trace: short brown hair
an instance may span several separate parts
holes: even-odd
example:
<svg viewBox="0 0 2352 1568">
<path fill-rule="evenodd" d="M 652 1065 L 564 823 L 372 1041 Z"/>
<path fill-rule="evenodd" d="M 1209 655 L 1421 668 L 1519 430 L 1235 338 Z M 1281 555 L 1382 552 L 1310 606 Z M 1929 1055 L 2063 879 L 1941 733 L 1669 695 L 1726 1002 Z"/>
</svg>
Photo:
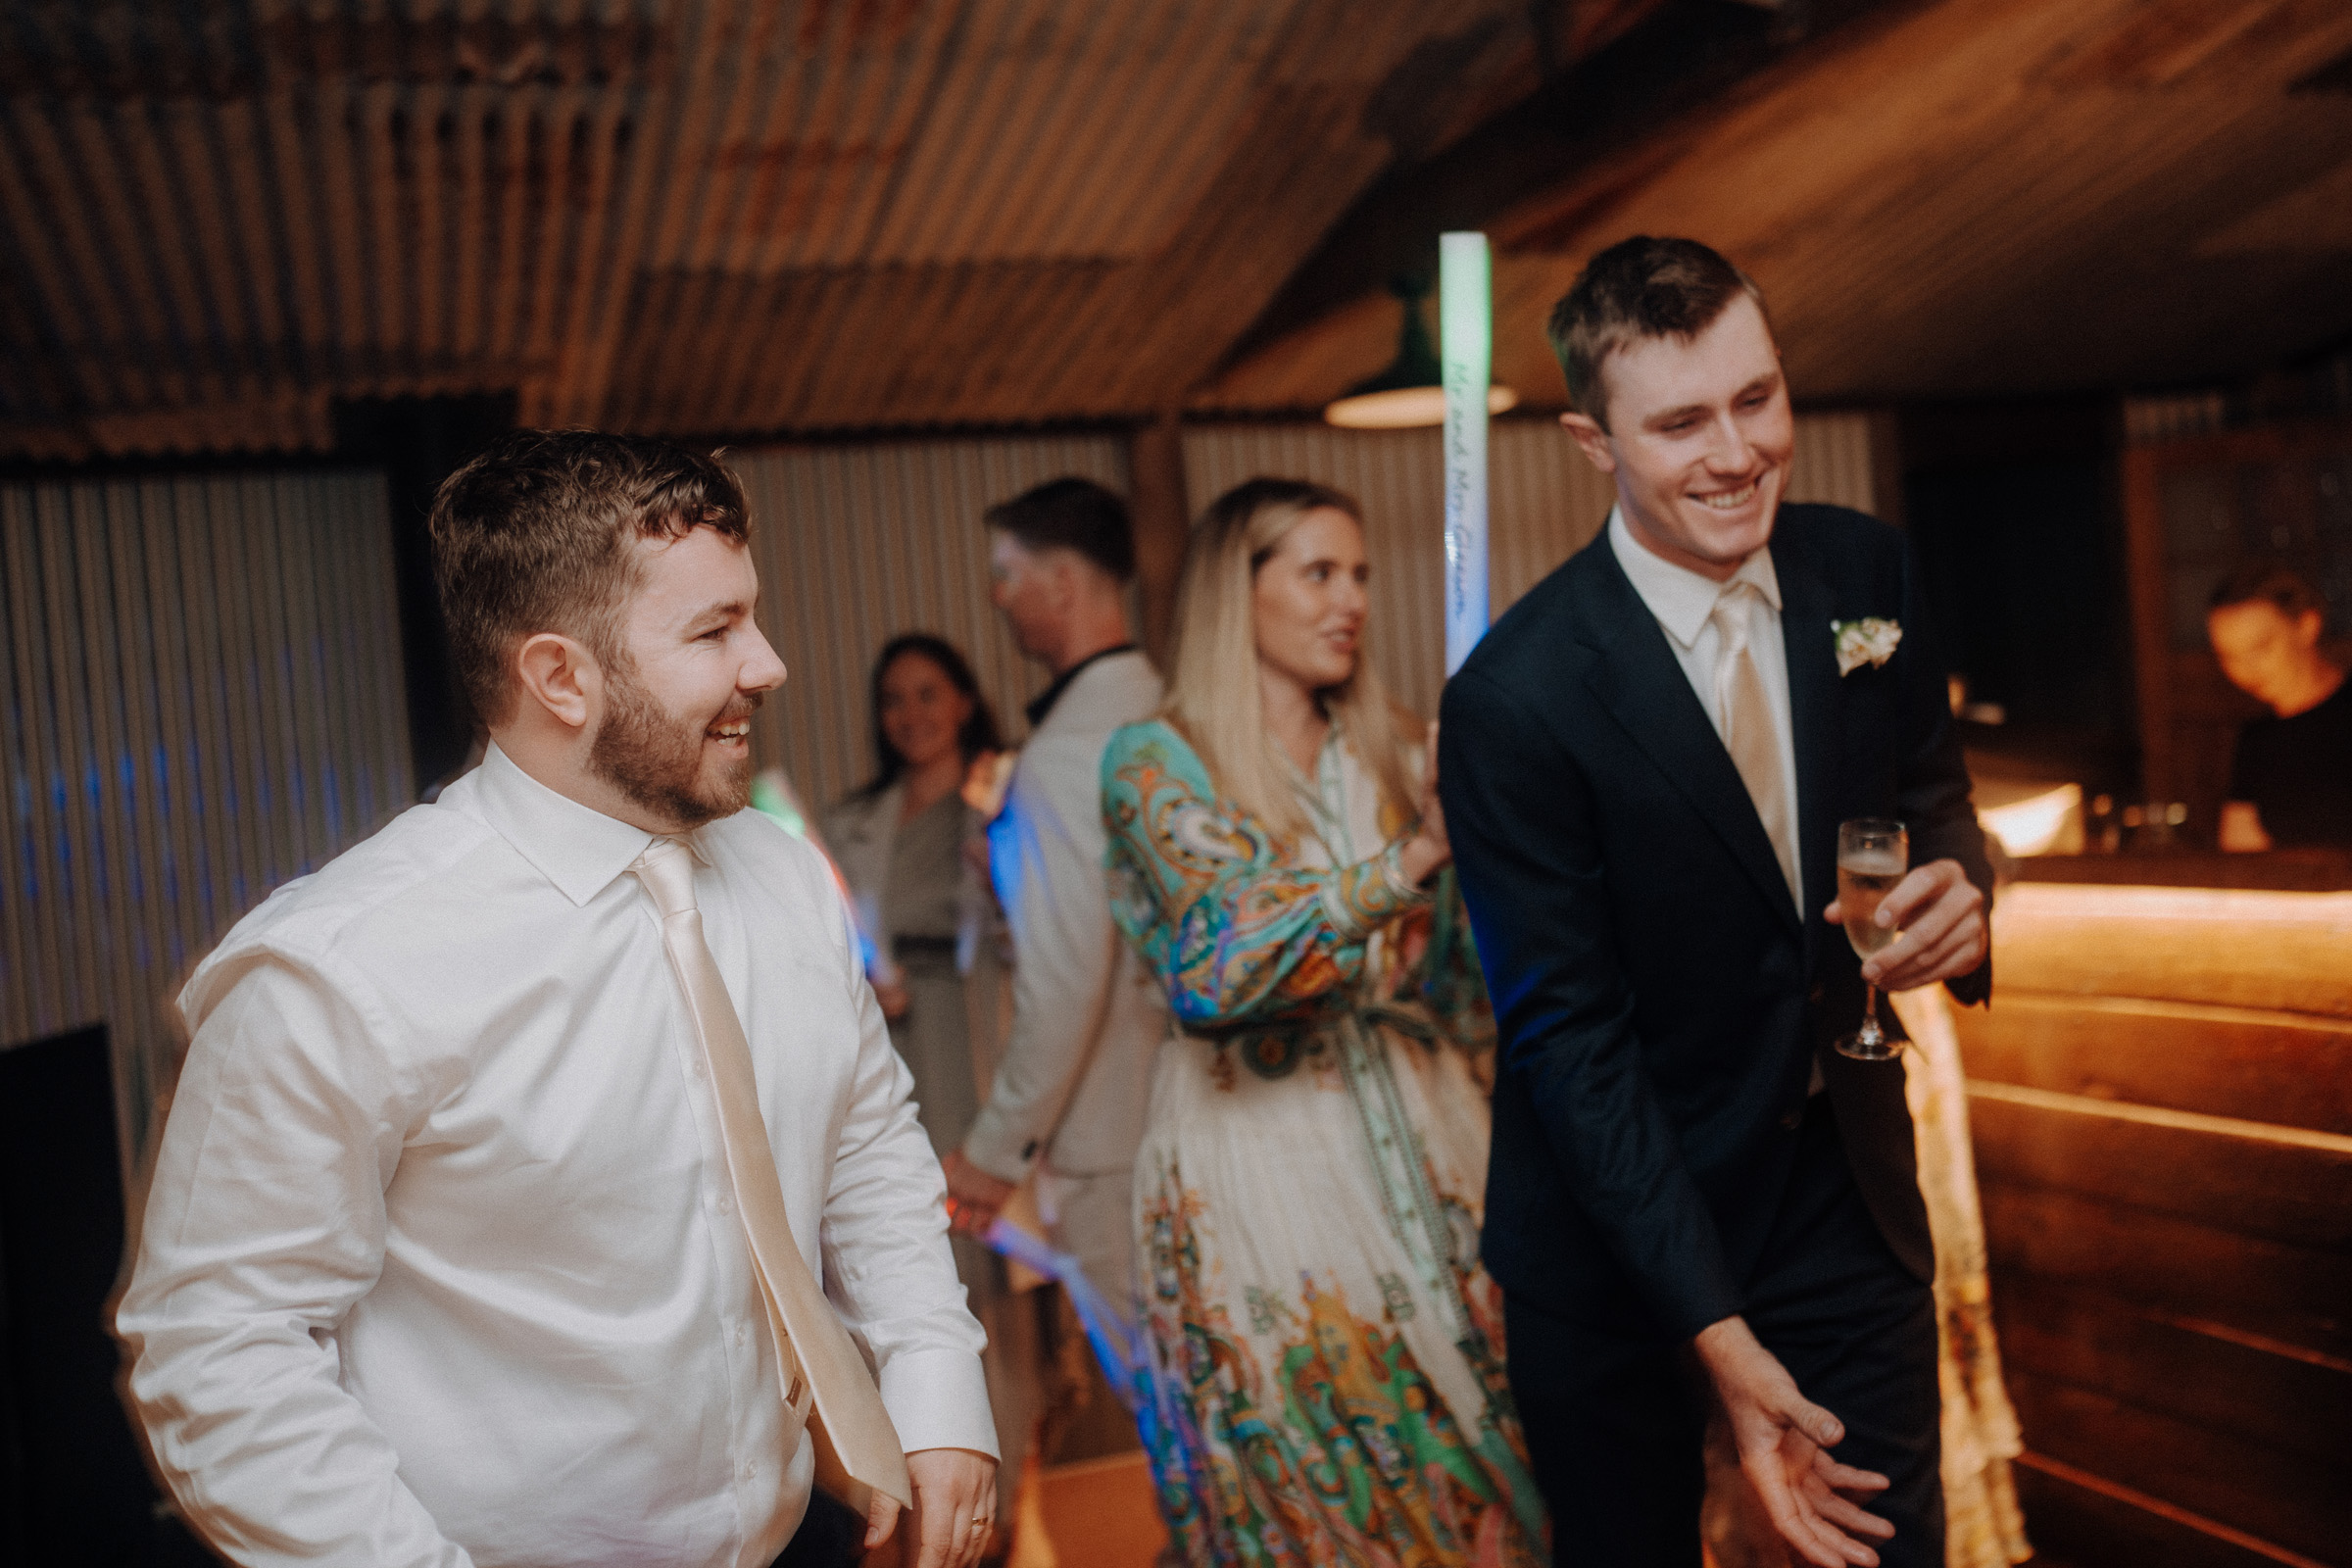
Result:
<svg viewBox="0 0 2352 1568">
<path fill-rule="evenodd" d="M 1026 550 L 1069 549 L 1124 585 L 1135 575 L 1135 552 L 1131 519 L 1126 502 L 1103 485 L 1083 477 L 1067 476 L 1047 482 L 989 508 L 983 517 L 985 526 L 1007 533 Z"/>
<path fill-rule="evenodd" d="M 2300 620 L 2305 614 L 2317 612 L 2325 616 L 2327 608 L 2324 599 L 2302 575 L 2285 566 L 2260 562 L 2242 564 L 2218 583 L 2209 600 L 2209 611 L 2261 602 L 2272 604 L 2290 621 Z"/>
<path fill-rule="evenodd" d="M 1738 293 L 1744 292 L 1763 311 L 1763 295 L 1754 282 L 1712 248 L 1691 239 L 1637 236 L 1607 248 L 1592 259 L 1565 296 L 1556 303 L 1547 321 L 1547 337 L 1562 366 L 1573 406 L 1606 429 L 1608 420 L 1599 370 L 1607 357 L 1634 338 L 1648 337 L 1693 338 L 1710 326 Z"/>
<path fill-rule="evenodd" d="M 429 518 L 435 573 L 459 676 L 482 723 L 505 722 L 514 699 L 507 665 L 513 650 L 524 638 L 549 630 L 576 637 L 609 665 L 625 662 L 617 630 L 618 614 L 637 579 L 632 540 L 681 537 L 696 526 L 710 526 L 736 541 L 748 539 L 748 511 L 739 480 L 715 457 L 664 440 L 579 430 L 531 430 L 510 433 L 449 477 L 436 493 Z"/>
</svg>

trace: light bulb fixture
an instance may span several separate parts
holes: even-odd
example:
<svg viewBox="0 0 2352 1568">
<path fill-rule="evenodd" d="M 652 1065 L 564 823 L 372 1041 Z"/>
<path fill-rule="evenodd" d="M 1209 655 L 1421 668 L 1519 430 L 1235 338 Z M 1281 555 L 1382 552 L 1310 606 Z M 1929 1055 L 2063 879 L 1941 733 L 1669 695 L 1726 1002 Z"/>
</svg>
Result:
<svg viewBox="0 0 2352 1568">
<path fill-rule="evenodd" d="M 1426 278 L 1402 274 L 1390 282 L 1390 292 L 1401 303 L 1402 317 L 1396 357 L 1387 368 L 1357 384 L 1324 409 L 1325 421 L 1340 428 L 1392 429 L 1441 425 L 1446 418 L 1443 371 L 1421 314 L 1420 302 L 1430 290 Z M 1514 407 L 1518 400 L 1513 388 L 1493 384 L 1488 391 L 1488 414 L 1496 416 Z"/>
</svg>

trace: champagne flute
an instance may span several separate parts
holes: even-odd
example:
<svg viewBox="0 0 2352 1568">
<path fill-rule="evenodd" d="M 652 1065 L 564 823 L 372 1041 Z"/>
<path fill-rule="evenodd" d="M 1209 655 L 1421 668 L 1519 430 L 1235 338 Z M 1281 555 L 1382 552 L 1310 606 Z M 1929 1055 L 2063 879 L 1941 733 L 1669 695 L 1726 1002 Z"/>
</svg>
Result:
<svg viewBox="0 0 2352 1568">
<path fill-rule="evenodd" d="M 1900 821 L 1865 818 L 1843 821 L 1838 828 L 1838 877 L 1839 906 L 1847 937 L 1856 954 L 1865 960 L 1893 942 L 1899 932 L 1878 925 L 1875 916 L 1885 898 L 1904 876 L 1908 865 L 1907 832 Z M 1835 1049 L 1843 1055 L 1862 1060 L 1892 1060 L 1899 1053 L 1903 1042 L 1886 1036 L 1878 1014 L 1879 987 L 1869 983 L 1864 1018 L 1857 1032 L 1835 1041 Z"/>
</svg>

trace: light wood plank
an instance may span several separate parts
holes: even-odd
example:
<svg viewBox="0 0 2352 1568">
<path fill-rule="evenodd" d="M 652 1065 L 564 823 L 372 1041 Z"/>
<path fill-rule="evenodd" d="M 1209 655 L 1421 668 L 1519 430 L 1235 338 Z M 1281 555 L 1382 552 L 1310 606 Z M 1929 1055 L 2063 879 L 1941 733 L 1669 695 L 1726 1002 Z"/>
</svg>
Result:
<svg viewBox="0 0 2352 1568">
<path fill-rule="evenodd" d="M 2352 1017 L 2352 894 L 2023 883 L 2002 891 L 1993 914 L 1996 1000 L 2019 992 L 2232 1005 L 2340 1018 Z"/>
<path fill-rule="evenodd" d="M 2034 1449 L 2252 1537 L 2323 1562 L 2341 1562 L 2345 1544 L 2352 1541 L 2352 1467 L 2294 1455 L 2136 1406 L 2115 1396 L 2014 1371 L 2008 1381 L 2028 1442 Z"/>
<path fill-rule="evenodd" d="M 2352 1256 L 2235 1233 L 2228 1229 L 2071 1193 L 2019 1185 L 1991 1172 L 1983 1172 L 1982 1195 L 1994 1290 L 2025 1276 L 2047 1284 L 2099 1292 L 2179 1316 L 2198 1319 L 2339 1358 L 2352 1359 Z"/>
<path fill-rule="evenodd" d="M 1992 1008 L 1952 1008 L 1969 1077 L 2076 1095 L 2352 1135 L 2352 1023 L 2289 1012 L 2145 1001 L 2011 993 L 2005 973 Z"/>
</svg>

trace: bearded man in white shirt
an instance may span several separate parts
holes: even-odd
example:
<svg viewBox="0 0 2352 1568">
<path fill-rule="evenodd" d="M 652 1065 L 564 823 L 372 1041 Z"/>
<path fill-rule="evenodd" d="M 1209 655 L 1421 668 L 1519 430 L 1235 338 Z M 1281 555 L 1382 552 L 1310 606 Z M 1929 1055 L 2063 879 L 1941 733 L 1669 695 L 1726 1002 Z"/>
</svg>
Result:
<svg viewBox="0 0 2352 1568">
<path fill-rule="evenodd" d="M 979 1350 L 946 1241 L 942 1180 L 825 870 L 811 850 L 749 811 L 749 716 L 786 672 L 753 620 L 757 587 L 741 487 L 714 460 L 666 443 L 572 431 L 512 435 L 442 487 L 431 525 L 456 660 L 493 742 L 482 766 L 249 915 L 200 967 L 179 999 L 193 1041 L 165 1136 L 120 1332 L 134 1355 L 130 1396 L 185 1518 L 239 1564 L 767 1566 L 802 1523 L 819 1465 L 840 1449 L 872 1544 L 891 1534 L 909 1478 L 922 1568 L 966 1568 L 990 1538 L 996 1454 Z"/>
</svg>

